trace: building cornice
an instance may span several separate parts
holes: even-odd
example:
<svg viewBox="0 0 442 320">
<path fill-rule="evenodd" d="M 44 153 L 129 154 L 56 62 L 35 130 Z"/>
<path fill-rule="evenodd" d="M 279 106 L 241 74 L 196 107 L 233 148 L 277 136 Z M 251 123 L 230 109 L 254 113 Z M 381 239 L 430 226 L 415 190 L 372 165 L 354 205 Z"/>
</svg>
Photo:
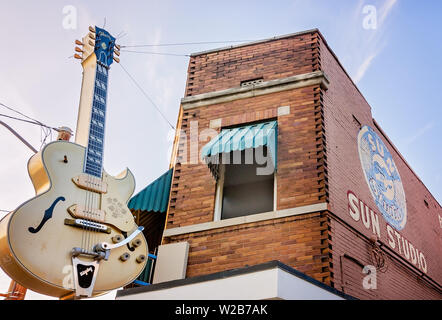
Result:
<svg viewBox="0 0 442 320">
<path fill-rule="evenodd" d="M 316 71 L 314 72 L 293 76 L 285 78 L 272 80 L 245 87 L 238 87 L 217 91 L 186 97 L 181 99 L 183 110 L 187 110 L 209 105 L 211 105 L 242 99 L 269 94 L 304 87 L 315 85 L 319 85 L 325 90 L 328 88 L 329 82 L 328 78 L 323 71 Z"/>
<path fill-rule="evenodd" d="M 234 49 L 258 44 L 277 40 L 289 38 L 302 35 L 314 33 L 319 33 L 319 29 L 315 28 L 316 29 L 312 29 L 299 32 L 276 36 L 260 40 L 252 41 L 236 45 L 227 46 L 219 48 L 211 49 L 199 52 L 192 53 L 190 56 L 193 57 L 207 54 L 216 53 L 222 51 Z"/>
</svg>

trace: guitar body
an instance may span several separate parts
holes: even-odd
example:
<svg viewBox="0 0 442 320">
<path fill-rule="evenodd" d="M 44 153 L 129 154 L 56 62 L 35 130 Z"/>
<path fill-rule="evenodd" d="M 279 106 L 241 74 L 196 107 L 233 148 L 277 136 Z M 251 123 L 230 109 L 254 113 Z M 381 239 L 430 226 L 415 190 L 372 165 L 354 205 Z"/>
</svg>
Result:
<svg viewBox="0 0 442 320">
<path fill-rule="evenodd" d="M 91 250 L 92 246 L 100 242 L 112 243 L 112 238 L 119 234 L 123 239 L 137 229 L 133 216 L 127 207 L 127 203 L 134 190 L 135 181 L 131 172 L 127 170 L 117 177 L 113 177 L 103 172 L 102 181 L 107 184 L 107 192 L 103 193 L 92 192 L 78 186 L 72 179 L 83 173 L 86 148 L 80 145 L 65 141 L 57 141 L 48 144 L 28 161 L 28 171 L 37 194 L 34 198 L 26 202 L 3 218 L 0 222 L 0 265 L 7 274 L 25 287 L 42 294 L 58 297 L 70 294 L 75 290 L 74 285 L 72 255 L 71 250 L 75 247 L 81 247 L 86 243 L 85 247 Z M 110 250 L 109 260 L 101 260 L 92 296 L 96 296 L 121 287 L 133 281 L 144 270 L 147 260 L 137 261 L 137 257 L 148 254 L 147 243 L 141 232 L 135 239 L 141 240 L 136 247 L 129 244 Z M 91 231 L 83 228 L 65 224 L 65 219 L 76 219 L 68 209 L 72 206 L 84 204 L 103 210 L 106 214 L 104 222 L 99 222 L 110 229 L 110 233 Z M 83 261 L 93 261 L 93 257 L 79 256 Z M 124 262 L 120 257 L 126 253 L 130 255 Z"/>
</svg>

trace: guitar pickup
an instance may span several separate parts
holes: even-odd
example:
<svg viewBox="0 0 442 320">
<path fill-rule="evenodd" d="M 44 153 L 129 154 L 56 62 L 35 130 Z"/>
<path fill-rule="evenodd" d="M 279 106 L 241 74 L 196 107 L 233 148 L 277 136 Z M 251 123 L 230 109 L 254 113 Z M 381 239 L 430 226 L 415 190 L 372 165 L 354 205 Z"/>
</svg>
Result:
<svg viewBox="0 0 442 320">
<path fill-rule="evenodd" d="M 73 205 L 68 208 L 68 211 L 73 217 L 78 218 L 82 218 L 98 222 L 105 222 L 105 218 L 106 214 L 104 210 L 99 209 L 87 208 L 83 206 L 79 205 Z"/>
<path fill-rule="evenodd" d="M 99 178 L 86 174 L 81 174 L 71 179 L 79 188 L 99 193 L 107 193 L 107 183 L 103 181 Z"/>
</svg>

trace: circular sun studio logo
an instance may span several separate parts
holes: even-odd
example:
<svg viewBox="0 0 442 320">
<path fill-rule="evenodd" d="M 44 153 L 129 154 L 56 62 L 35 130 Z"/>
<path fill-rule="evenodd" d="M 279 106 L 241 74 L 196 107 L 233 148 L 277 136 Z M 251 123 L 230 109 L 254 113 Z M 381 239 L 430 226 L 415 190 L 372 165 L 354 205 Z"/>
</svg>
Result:
<svg viewBox="0 0 442 320">
<path fill-rule="evenodd" d="M 359 155 L 361 163 L 369 189 L 378 208 L 387 222 L 392 226 L 398 230 L 402 230 L 406 224 L 407 216 L 405 194 L 399 173 L 391 155 L 384 143 L 372 128 L 368 126 L 364 126 L 360 131 L 358 137 L 358 143 Z"/>
</svg>

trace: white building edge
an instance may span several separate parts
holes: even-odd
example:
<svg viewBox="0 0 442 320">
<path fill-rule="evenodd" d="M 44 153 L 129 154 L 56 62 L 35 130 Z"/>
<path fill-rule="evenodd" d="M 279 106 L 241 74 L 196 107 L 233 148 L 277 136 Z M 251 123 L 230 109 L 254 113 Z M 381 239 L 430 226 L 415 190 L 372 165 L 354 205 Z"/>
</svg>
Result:
<svg viewBox="0 0 442 320">
<path fill-rule="evenodd" d="M 269 299 L 286 300 L 339 300 L 354 299 L 353 297 L 341 292 L 322 283 L 278 261 L 271 261 L 266 263 L 200 276 L 157 283 L 151 285 L 117 291 L 116 300 L 265 300 Z"/>
</svg>

